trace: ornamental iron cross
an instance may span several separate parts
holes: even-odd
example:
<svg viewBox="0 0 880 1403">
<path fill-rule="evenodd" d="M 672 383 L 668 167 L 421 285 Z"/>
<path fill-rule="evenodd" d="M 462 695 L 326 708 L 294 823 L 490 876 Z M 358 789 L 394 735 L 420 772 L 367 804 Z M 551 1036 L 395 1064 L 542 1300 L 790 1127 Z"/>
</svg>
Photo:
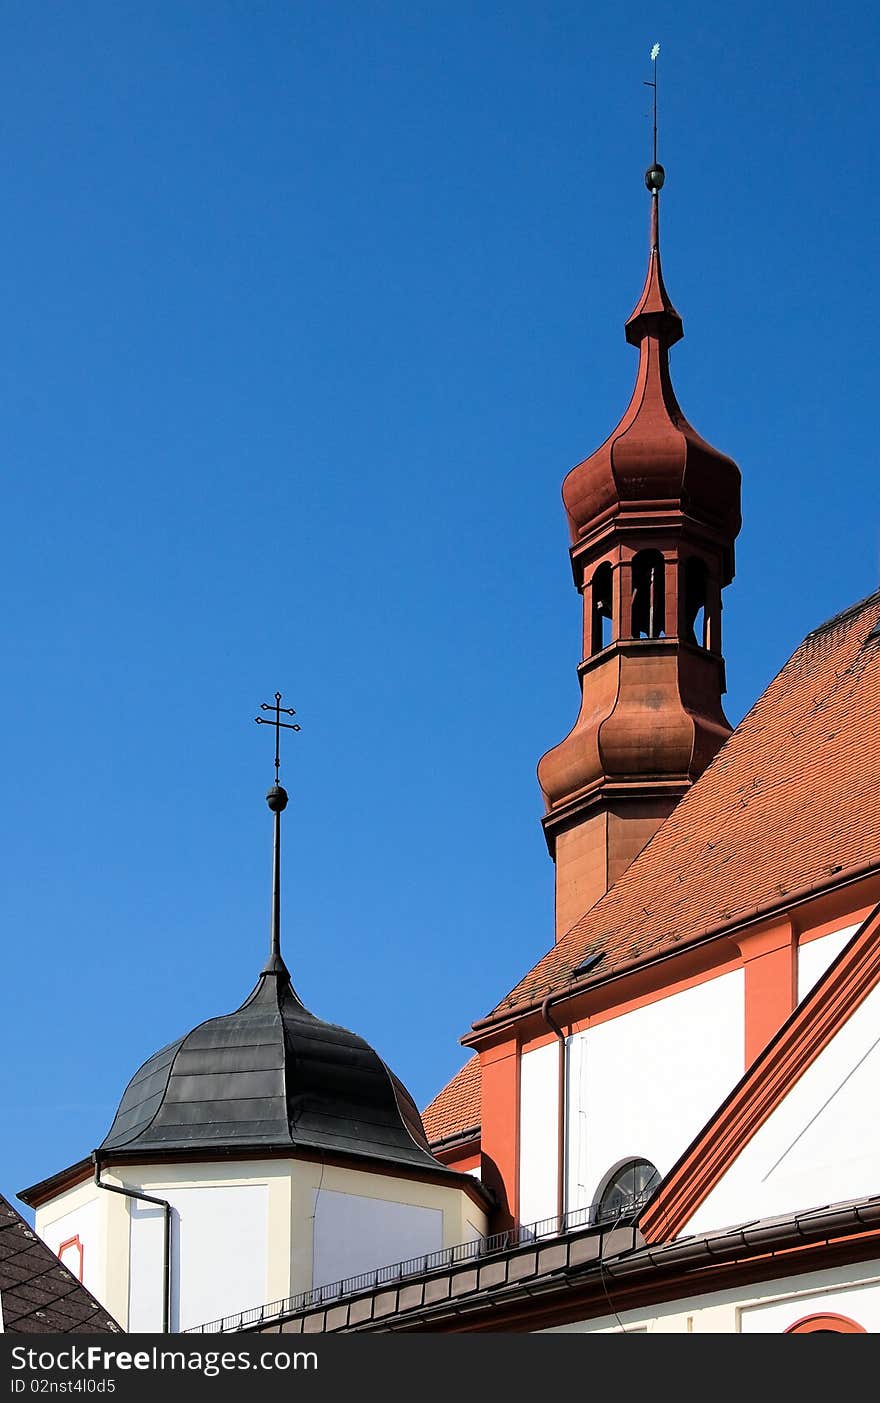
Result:
<svg viewBox="0 0 880 1403">
<path fill-rule="evenodd" d="M 280 750 L 280 728 L 301 731 L 300 725 L 281 722 L 280 717 L 282 713 L 292 716 L 296 714 L 294 709 L 280 707 L 281 693 L 275 693 L 275 705 L 261 703 L 261 710 L 275 713 L 274 721 L 264 717 L 255 717 L 256 724 L 267 724 L 274 725 L 276 734 L 275 743 L 275 782 L 277 786 L 279 782 Z"/>
</svg>

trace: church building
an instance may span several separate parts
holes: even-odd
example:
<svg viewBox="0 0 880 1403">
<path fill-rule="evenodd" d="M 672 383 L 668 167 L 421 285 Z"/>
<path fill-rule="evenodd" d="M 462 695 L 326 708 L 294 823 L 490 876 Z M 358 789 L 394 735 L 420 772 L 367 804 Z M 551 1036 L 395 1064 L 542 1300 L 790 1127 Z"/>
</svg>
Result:
<svg viewBox="0 0 880 1403">
<path fill-rule="evenodd" d="M 149 1058 L 131 1079 L 103 1143 L 82 1161 L 21 1193 L 42 1236 L 124 1329 L 308 1333 L 396 1331 L 856 1333 L 880 1331 L 880 1129 L 870 1109 L 880 1098 L 880 591 L 816 626 L 734 730 L 724 714 L 723 593 L 733 578 L 740 520 L 740 469 L 692 428 L 675 398 L 668 357 L 684 328 L 664 283 L 660 253 L 661 165 L 648 169 L 648 274 L 624 333 L 638 355 L 634 392 L 617 428 L 563 480 L 573 580 L 584 606 L 577 715 L 571 730 L 539 760 L 544 834 L 555 873 L 555 926 L 537 963 L 462 1038 L 469 1060 L 420 1115 L 401 1082 L 358 1035 L 313 1017 L 298 998 L 282 955 L 279 866 L 283 788 L 269 790 L 275 841 L 270 951 L 241 1008 L 209 1020 Z"/>
</svg>

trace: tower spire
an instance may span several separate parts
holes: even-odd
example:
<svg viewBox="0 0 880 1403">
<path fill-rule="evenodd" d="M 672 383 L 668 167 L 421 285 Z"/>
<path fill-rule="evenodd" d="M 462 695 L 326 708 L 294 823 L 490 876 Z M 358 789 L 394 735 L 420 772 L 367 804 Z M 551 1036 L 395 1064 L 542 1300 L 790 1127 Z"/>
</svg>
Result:
<svg viewBox="0 0 880 1403">
<path fill-rule="evenodd" d="M 556 867 L 556 929 L 560 938 L 623 872 L 710 761 L 731 730 L 722 708 L 725 680 L 721 641 L 721 593 L 734 573 L 734 540 L 740 528 L 740 475 L 735 463 L 704 440 L 688 422 L 677 401 L 670 376 L 669 348 L 683 337 L 682 321 L 665 288 L 660 261 L 659 198 L 666 174 L 657 160 L 655 67 L 653 163 L 644 176 L 651 201 L 648 269 L 642 293 L 625 326 L 626 339 L 640 352 L 635 386 L 624 416 L 602 445 L 568 473 L 561 490 L 571 533 L 570 557 L 575 584 L 583 600 L 583 652 L 579 668 L 580 712 L 569 734 L 542 757 L 537 771 L 545 803 L 544 833 Z"/>
<path fill-rule="evenodd" d="M 289 980 L 289 972 L 281 954 L 280 943 L 280 877 L 281 815 L 288 803 L 288 794 L 279 782 L 280 756 L 280 729 L 301 730 L 300 724 L 281 722 L 281 714 L 295 716 L 295 709 L 280 707 L 282 693 L 275 693 L 275 705 L 261 703 L 261 710 L 275 713 L 273 722 L 265 717 L 255 717 L 256 724 L 269 724 L 275 726 L 275 783 L 266 796 L 268 806 L 274 817 L 272 904 L 271 910 L 269 958 L 261 973 L 279 975 Z"/>
</svg>

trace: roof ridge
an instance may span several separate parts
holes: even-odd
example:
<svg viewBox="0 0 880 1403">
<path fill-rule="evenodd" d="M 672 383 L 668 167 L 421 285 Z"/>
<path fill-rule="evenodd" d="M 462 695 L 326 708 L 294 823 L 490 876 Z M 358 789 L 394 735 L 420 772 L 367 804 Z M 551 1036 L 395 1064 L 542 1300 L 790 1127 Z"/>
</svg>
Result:
<svg viewBox="0 0 880 1403">
<path fill-rule="evenodd" d="M 805 643 L 816 635 L 855 614 L 859 612 L 874 600 L 880 605 L 880 586 L 874 591 L 848 606 L 836 614 L 827 619 L 806 634 L 802 642 Z"/>
</svg>

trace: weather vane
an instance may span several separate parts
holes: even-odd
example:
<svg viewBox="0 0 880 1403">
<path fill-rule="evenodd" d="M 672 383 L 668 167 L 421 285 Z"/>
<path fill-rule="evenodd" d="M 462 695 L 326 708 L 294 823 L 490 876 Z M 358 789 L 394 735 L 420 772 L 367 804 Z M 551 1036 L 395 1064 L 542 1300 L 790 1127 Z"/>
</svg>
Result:
<svg viewBox="0 0 880 1403">
<path fill-rule="evenodd" d="M 647 187 L 653 195 L 657 194 L 664 183 L 665 173 L 657 158 L 657 99 L 658 85 L 657 62 L 660 51 L 659 41 L 652 46 L 650 57 L 653 67 L 653 80 L 644 80 L 644 85 L 651 87 L 653 91 L 653 155 L 652 164 L 645 177 Z"/>
<path fill-rule="evenodd" d="M 280 751 L 280 728 L 290 729 L 297 732 L 302 729 L 298 723 L 285 723 L 280 720 L 281 713 L 292 716 L 296 714 L 294 709 L 280 707 L 281 693 L 275 693 L 275 705 L 261 703 L 261 710 L 275 713 L 274 720 L 259 716 L 255 718 L 256 723 L 274 725 L 275 729 L 275 755 L 274 759 L 275 771 L 275 783 L 277 787 L 279 783 Z"/>
</svg>

